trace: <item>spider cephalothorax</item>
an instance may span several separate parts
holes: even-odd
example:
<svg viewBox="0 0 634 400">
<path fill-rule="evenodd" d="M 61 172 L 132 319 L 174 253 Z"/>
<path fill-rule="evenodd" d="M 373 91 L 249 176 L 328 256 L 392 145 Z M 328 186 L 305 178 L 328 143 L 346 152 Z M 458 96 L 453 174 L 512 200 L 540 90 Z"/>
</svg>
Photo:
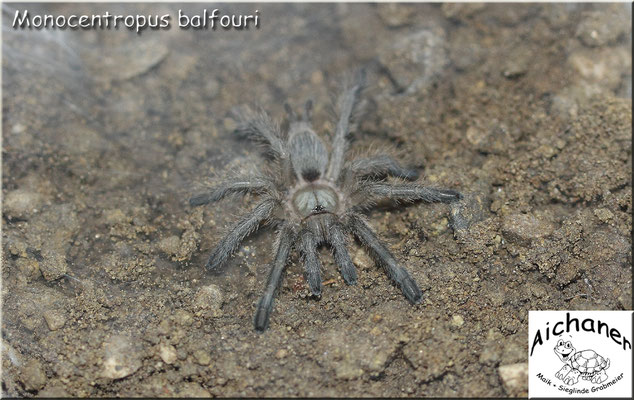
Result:
<svg viewBox="0 0 634 400">
<path fill-rule="evenodd" d="M 355 82 L 344 90 L 338 100 L 338 119 L 330 150 L 310 126 L 311 103 L 307 101 L 302 118 L 298 118 L 287 108 L 291 119 L 288 130 L 285 134 L 265 112 L 242 112 L 237 133 L 263 143 L 271 157 L 274 172 L 258 173 L 229 180 L 192 197 L 189 204 L 196 206 L 216 201 L 235 193 L 254 193 L 260 195 L 260 201 L 252 210 L 241 217 L 214 249 L 206 265 L 208 269 L 216 270 L 232 255 L 244 238 L 265 222 L 276 222 L 279 230 L 274 256 L 266 289 L 257 307 L 254 322 L 256 330 L 266 330 L 275 294 L 293 246 L 300 252 L 311 292 L 316 296 L 321 296 L 320 262 L 317 253 L 317 246 L 324 244 L 329 245 L 343 278 L 347 284 L 355 284 L 357 279 L 356 271 L 347 249 L 347 236 L 353 234 L 367 250 L 375 262 L 383 267 L 388 275 L 400 288 L 409 301 L 414 304 L 420 301 L 423 294 L 407 271 L 399 264 L 385 245 L 380 241 L 366 221 L 362 213 L 378 201 L 385 198 L 400 201 L 452 202 L 462 197 L 456 190 L 426 187 L 412 182 L 418 178 L 416 171 L 404 168 L 393 158 L 384 154 L 345 160 L 348 136 L 352 128 L 352 117 L 358 105 L 365 74 L 359 73 Z"/>
</svg>

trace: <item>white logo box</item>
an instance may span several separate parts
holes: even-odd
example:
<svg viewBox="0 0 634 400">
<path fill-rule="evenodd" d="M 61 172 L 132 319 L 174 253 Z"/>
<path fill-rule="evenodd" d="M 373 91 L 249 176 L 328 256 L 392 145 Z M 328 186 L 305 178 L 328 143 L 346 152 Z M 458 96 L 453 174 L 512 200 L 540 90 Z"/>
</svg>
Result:
<svg viewBox="0 0 634 400">
<path fill-rule="evenodd" d="M 628 311 L 529 311 L 529 340 L 528 347 L 529 371 L 528 394 L 530 398 L 544 397 L 591 398 L 605 397 L 620 398 L 632 398 L 632 336 L 633 312 Z"/>
</svg>

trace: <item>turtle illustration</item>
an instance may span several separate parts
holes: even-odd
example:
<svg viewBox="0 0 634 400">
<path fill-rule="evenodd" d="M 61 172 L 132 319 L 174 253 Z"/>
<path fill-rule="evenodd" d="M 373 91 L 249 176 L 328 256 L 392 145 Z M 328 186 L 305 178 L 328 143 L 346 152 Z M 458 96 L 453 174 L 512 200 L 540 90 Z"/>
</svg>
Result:
<svg viewBox="0 0 634 400">
<path fill-rule="evenodd" d="M 596 384 L 600 384 L 608 379 L 606 372 L 610 365 L 610 360 L 604 358 L 593 350 L 585 350 L 577 352 L 570 341 L 565 342 L 560 339 L 554 349 L 555 354 L 559 357 L 562 362 L 567 363 L 554 375 L 568 385 L 573 385 L 577 383 L 580 377 L 585 380 L 588 380 Z"/>
</svg>

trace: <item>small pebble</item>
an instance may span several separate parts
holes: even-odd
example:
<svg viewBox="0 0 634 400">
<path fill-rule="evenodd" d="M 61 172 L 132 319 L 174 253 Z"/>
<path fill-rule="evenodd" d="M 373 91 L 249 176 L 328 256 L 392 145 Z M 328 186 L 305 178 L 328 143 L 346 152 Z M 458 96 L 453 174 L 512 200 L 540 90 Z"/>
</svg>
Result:
<svg viewBox="0 0 634 400">
<path fill-rule="evenodd" d="M 162 360 L 167 364 L 172 364 L 176 361 L 177 357 L 178 359 L 176 350 L 173 346 L 166 344 L 161 344 L 159 348 L 159 354 Z"/>
<path fill-rule="evenodd" d="M 174 316 L 174 321 L 178 324 L 182 326 L 190 326 L 193 322 L 193 315 L 185 310 L 180 309 L 175 311 Z"/>
<path fill-rule="evenodd" d="M 12 133 L 16 134 L 20 134 L 24 132 L 26 128 L 25 127 L 23 124 L 19 123 L 16 123 L 12 128 Z"/>
<path fill-rule="evenodd" d="M 115 209 L 113 210 L 108 210 L 104 212 L 104 218 L 106 222 L 110 225 L 118 224 L 127 222 L 131 219 L 125 215 L 121 209 Z"/>
<path fill-rule="evenodd" d="M 528 377 L 528 363 L 517 363 L 515 364 L 505 365 L 498 367 L 498 372 L 504 387 L 508 395 L 513 396 L 524 396 L 527 391 Z"/>
<path fill-rule="evenodd" d="M 597 218 L 603 222 L 606 223 L 614 217 L 614 214 L 609 210 L 605 208 L 599 208 L 594 210 L 594 213 Z"/>
<path fill-rule="evenodd" d="M 526 48 L 522 47 L 517 47 L 507 56 L 502 69 L 503 76 L 509 79 L 514 79 L 526 74 L 534 59 L 534 55 Z"/>
<path fill-rule="evenodd" d="M 361 249 L 359 249 L 355 254 L 353 258 L 353 262 L 358 269 L 361 270 L 369 268 L 372 264 L 372 262 L 370 258 L 366 253 L 366 252 Z"/>
<path fill-rule="evenodd" d="M 51 331 L 55 331 L 63 327 L 66 321 L 65 315 L 59 310 L 52 310 L 44 313 L 44 318 L 48 326 Z"/>
<path fill-rule="evenodd" d="M 549 235 L 553 232 L 554 228 L 551 223 L 542 219 L 539 219 L 533 215 L 527 214 L 514 214 L 505 217 L 502 227 L 502 232 L 505 239 L 512 243 L 515 243 L 524 246 L 528 246 L 532 241 Z"/>
<path fill-rule="evenodd" d="M 38 193 L 29 191 L 24 189 L 18 189 L 9 192 L 4 196 L 3 203 L 3 211 L 5 215 L 15 218 L 25 218 L 34 212 L 41 203 L 41 197 Z"/>
<path fill-rule="evenodd" d="M 39 268 L 45 280 L 50 282 L 62 278 L 67 272 L 67 262 L 64 254 L 54 249 L 43 249 L 42 254 L 43 260 L 39 264 Z"/>
<path fill-rule="evenodd" d="M 452 317 L 452 322 L 451 322 L 453 326 L 458 327 L 462 326 L 464 324 L 464 320 L 462 316 L 457 314 Z"/>
<path fill-rule="evenodd" d="M 457 20 L 467 20 L 475 14 L 482 10 L 486 7 L 485 3 L 468 2 L 456 3 L 451 3 L 443 3 L 441 7 L 441 11 L 446 18 Z"/>
<path fill-rule="evenodd" d="M 281 349 L 276 352 L 275 356 L 277 359 L 281 359 L 285 358 L 288 354 L 288 351 L 285 349 Z"/>
<path fill-rule="evenodd" d="M 221 308 L 224 301 L 224 297 L 222 291 L 217 285 L 211 284 L 200 288 L 196 294 L 193 302 L 194 306 L 197 310 L 201 311 L 210 316 L 217 317 L 221 315 Z"/>
<path fill-rule="evenodd" d="M 19 272 L 22 276 L 26 278 L 27 281 L 30 281 L 39 277 L 40 275 L 39 264 L 37 260 L 30 258 L 20 258 L 16 260 L 16 265 Z"/>
<path fill-rule="evenodd" d="M 5 239 L 4 243 L 8 251 L 14 256 L 27 257 L 26 251 L 27 247 L 26 243 L 19 240 L 16 240 L 12 238 L 7 238 L 9 240 Z"/>
<path fill-rule="evenodd" d="M 108 340 L 104 346 L 104 355 L 103 368 L 101 374 L 102 377 L 114 380 L 123 378 L 132 374 L 138 370 L 141 366 L 141 355 L 133 344 L 131 338 L 120 335 L 115 335 Z"/>
<path fill-rule="evenodd" d="M 402 89 L 412 92 L 429 87 L 444 71 L 449 59 L 445 47 L 445 37 L 444 30 L 438 26 L 427 29 L 423 29 L 402 37 L 392 43 L 391 49 L 380 54 L 379 61 L 387 69 L 397 85 Z"/>
<path fill-rule="evenodd" d="M 48 386 L 42 390 L 38 392 L 38 397 L 43 398 L 56 398 L 71 397 L 69 393 L 65 390 L 63 386 L 59 386 L 55 385 L 50 387 Z"/>
<path fill-rule="evenodd" d="M 21 371 L 20 379 L 24 385 L 24 388 L 28 391 L 36 391 L 44 387 L 47 379 L 42 367 L 41 363 L 37 360 L 31 358 L 24 366 Z"/>
<path fill-rule="evenodd" d="M 211 362 L 211 357 L 208 352 L 207 352 L 203 350 L 196 350 L 193 355 L 196 361 L 199 365 L 204 365 L 202 366 L 209 365 Z"/>
<path fill-rule="evenodd" d="M 177 254 L 179 250 L 180 241 L 179 237 L 174 235 L 163 239 L 158 243 L 158 246 L 161 251 L 171 256 Z"/>
<path fill-rule="evenodd" d="M 355 379 L 361 377 L 364 373 L 363 369 L 360 368 L 348 360 L 344 360 L 335 366 L 335 374 L 338 379 L 349 380 Z"/>
</svg>

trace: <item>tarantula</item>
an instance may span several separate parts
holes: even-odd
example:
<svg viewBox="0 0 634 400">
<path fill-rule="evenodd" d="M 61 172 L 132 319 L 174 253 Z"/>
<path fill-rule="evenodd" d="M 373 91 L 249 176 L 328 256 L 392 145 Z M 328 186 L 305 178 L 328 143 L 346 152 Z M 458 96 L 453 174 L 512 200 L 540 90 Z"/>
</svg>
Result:
<svg viewBox="0 0 634 400">
<path fill-rule="evenodd" d="M 255 330 L 262 331 L 267 328 L 275 294 L 282 279 L 282 274 L 293 247 L 299 250 L 310 290 L 314 296 L 320 297 L 322 284 L 317 247 L 323 244 L 329 245 L 344 281 L 351 286 L 358 280 L 355 267 L 347 250 L 347 235 L 353 234 L 367 250 L 373 260 L 384 268 L 387 274 L 400 288 L 407 299 L 413 304 L 420 302 L 422 292 L 406 269 L 401 266 L 365 220 L 362 213 L 383 198 L 399 201 L 454 202 L 462 197 L 458 191 L 424 186 L 411 182 L 418 178 L 417 171 L 403 167 L 387 154 L 349 160 L 344 159 L 349 133 L 354 125 L 353 118 L 358 106 L 366 75 L 362 71 L 337 99 L 338 119 L 330 150 L 310 126 L 312 102 L 306 102 L 303 115 L 299 118 L 286 106 L 290 119 L 288 131 L 284 133 L 265 111 L 241 113 L 236 133 L 263 143 L 273 161 L 274 172 L 260 173 L 229 180 L 190 198 L 190 206 L 199 206 L 217 201 L 228 195 L 252 193 L 261 196 L 258 204 L 249 212 L 243 215 L 214 249 L 206 264 L 208 270 L 217 270 L 231 256 L 246 236 L 255 231 L 265 221 L 278 221 L 279 230 L 275 246 L 275 253 L 265 291 L 258 304 L 254 319 Z M 388 181 L 389 177 L 399 178 L 396 182 Z"/>
</svg>

